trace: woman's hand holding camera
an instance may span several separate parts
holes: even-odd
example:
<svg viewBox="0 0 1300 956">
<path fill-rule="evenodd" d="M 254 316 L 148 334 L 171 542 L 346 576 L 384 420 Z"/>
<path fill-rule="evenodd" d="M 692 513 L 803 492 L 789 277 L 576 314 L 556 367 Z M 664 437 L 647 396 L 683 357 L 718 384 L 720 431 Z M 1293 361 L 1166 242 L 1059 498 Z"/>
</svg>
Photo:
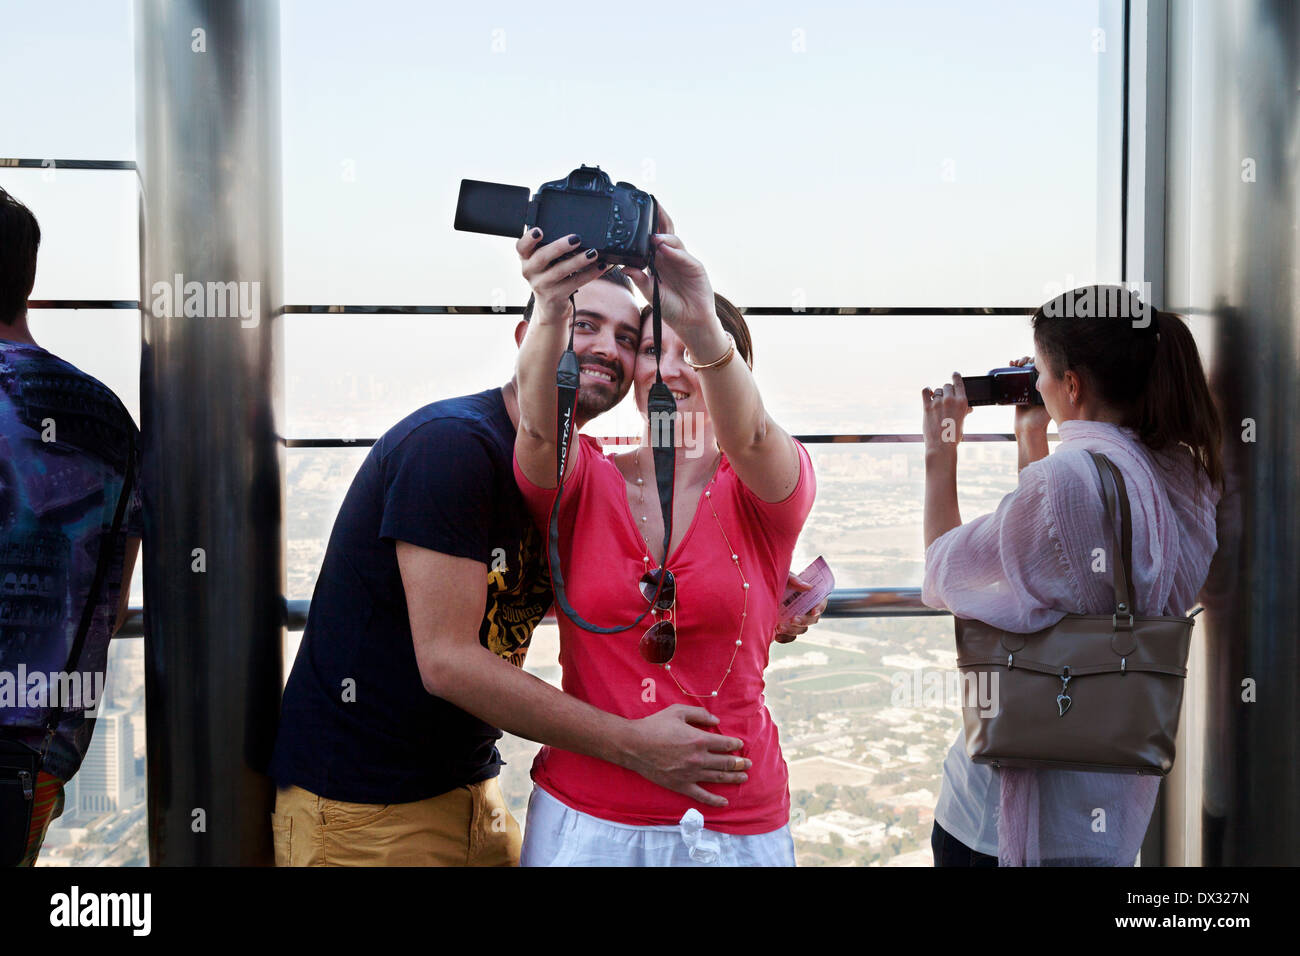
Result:
<svg viewBox="0 0 1300 956">
<path fill-rule="evenodd" d="M 1014 427 L 1018 448 L 1018 469 L 1022 469 L 1031 463 L 1046 457 L 1049 452 L 1047 440 L 1047 428 L 1052 416 L 1043 405 L 1023 405 L 1017 407 L 1015 412 Z M 1013 359 L 1010 364 L 1017 367 L 1033 364 L 1032 357 L 1026 356 L 1017 360 Z"/>
<path fill-rule="evenodd" d="M 925 445 L 926 491 L 924 514 L 924 541 L 927 549 L 938 537 L 961 524 L 956 488 L 957 444 L 962 440 L 964 420 L 970 409 L 961 376 L 954 371 L 951 384 L 934 389 L 924 388 L 922 392 L 923 408 L 923 429 Z"/>
<path fill-rule="evenodd" d="M 956 444 L 962 440 L 964 419 L 970 410 L 961 376 L 954 371 L 951 384 L 942 385 L 936 389 L 924 388 L 922 392 L 923 406 L 923 433 L 927 452 L 938 449 L 951 448 L 955 450 Z"/>
<path fill-rule="evenodd" d="M 662 232 L 651 237 L 655 252 L 655 264 L 659 275 L 661 312 L 663 321 L 678 334 L 697 361 L 707 361 L 721 355 L 729 347 L 722 326 L 716 315 L 714 294 L 706 270 L 700 262 L 688 253 L 679 237 L 671 232 Z M 653 302 L 653 278 L 644 270 L 624 268 L 628 275 L 648 302 Z M 671 229 L 672 221 L 661 209 L 657 225 Z"/>
<path fill-rule="evenodd" d="M 1015 412 L 1014 427 L 1017 437 L 1033 435 L 1040 433 L 1045 434 L 1051 417 L 1044 405 L 1018 405 Z M 1034 364 L 1032 356 L 1025 356 L 1019 359 L 1011 359 L 1010 366 L 1021 367 Z"/>
<path fill-rule="evenodd" d="M 516 247 L 522 266 L 522 274 L 529 284 L 535 298 L 534 318 L 544 324 L 567 320 L 570 310 L 569 297 L 611 267 L 598 261 L 597 249 L 582 250 L 580 235 L 568 235 L 549 242 L 539 228 L 529 228 L 517 242 Z"/>
</svg>

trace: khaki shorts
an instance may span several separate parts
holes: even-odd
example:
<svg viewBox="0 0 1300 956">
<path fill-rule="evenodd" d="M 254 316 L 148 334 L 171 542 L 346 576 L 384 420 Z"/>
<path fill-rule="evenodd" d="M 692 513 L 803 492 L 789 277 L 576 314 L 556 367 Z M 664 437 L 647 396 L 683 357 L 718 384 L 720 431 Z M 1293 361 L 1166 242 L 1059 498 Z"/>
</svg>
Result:
<svg viewBox="0 0 1300 956">
<path fill-rule="evenodd" d="M 496 777 L 423 800 L 389 805 L 351 803 L 323 798 L 296 786 L 278 791 L 272 822 L 276 866 L 518 866 L 522 841 L 519 826 L 505 805 Z"/>
</svg>

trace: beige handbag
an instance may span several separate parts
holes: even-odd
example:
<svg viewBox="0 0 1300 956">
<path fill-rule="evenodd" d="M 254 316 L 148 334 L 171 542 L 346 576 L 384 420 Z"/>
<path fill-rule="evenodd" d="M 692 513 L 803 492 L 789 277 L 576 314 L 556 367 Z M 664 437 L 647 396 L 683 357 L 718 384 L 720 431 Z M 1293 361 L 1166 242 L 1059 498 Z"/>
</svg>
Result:
<svg viewBox="0 0 1300 956">
<path fill-rule="evenodd" d="M 1192 629 L 1199 608 L 1187 617 L 1134 615 L 1132 607 L 1129 570 L 1132 566 L 1131 513 L 1123 476 L 1106 456 L 1090 451 L 1101 479 L 1108 526 L 1113 534 L 1117 499 L 1121 517 L 1122 550 L 1113 563 L 1115 610 L 1111 616 L 1069 614 L 1053 627 L 1026 634 L 1011 633 L 975 620 L 955 619 L 958 664 L 963 686 L 963 713 L 967 750 L 973 761 L 994 766 L 1165 775 L 1172 767 Z"/>
</svg>

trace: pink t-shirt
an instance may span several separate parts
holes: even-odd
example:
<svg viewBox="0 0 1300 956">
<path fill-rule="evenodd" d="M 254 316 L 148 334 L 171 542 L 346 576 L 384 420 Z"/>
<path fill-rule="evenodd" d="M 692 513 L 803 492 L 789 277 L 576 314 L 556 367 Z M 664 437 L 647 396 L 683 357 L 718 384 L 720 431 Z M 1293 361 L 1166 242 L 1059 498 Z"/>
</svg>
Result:
<svg viewBox="0 0 1300 956">
<path fill-rule="evenodd" d="M 810 458 L 799 444 L 800 476 L 792 495 L 780 503 L 764 503 L 742 484 L 724 455 L 709 488 L 711 499 L 701 497 L 693 522 L 666 563 L 677 581 L 677 650 L 671 666 L 683 689 L 704 699 L 687 696 L 664 668 L 644 661 L 638 649 L 640 638 L 655 619 L 649 614 L 635 627 L 617 634 L 596 634 L 579 627 L 557 607 L 563 691 L 608 712 L 631 719 L 647 717 L 675 703 L 702 706 L 721 719 L 715 731 L 745 741 L 741 754 L 754 762 L 743 785 L 705 785 L 730 801 L 726 808 L 708 808 L 614 764 L 550 747 L 542 748 L 531 770 L 535 783 L 571 808 L 613 822 L 635 825 L 675 825 L 690 807 L 700 810 L 709 829 L 738 834 L 768 833 L 789 821 L 788 776 L 775 725 L 765 705 L 763 676 L 796 541 L 813 503 L 816 486 Z M 560 553 L 569 604 L 591 623 L 606 627 L 630 624 L 648 605 L 638 586 L 648 551 L 629 508 L 624 476 L 591 436 L 580 435 L 575 466 L 566 484 L 560 518 Z M 515 460 L 515 477 L 535 521 L 545 530 L 556 490 L 539 488 L 524 476 Z M 722 533 L 731 542 L 750 588 L 743 633 L 739 630 L 745 590 Z M 734 651 L 735 661 L 716 698 L 708 697 L 724 676 Z M 659 507 L 653 486 L 647 481 L 647 506 Z"/>
</svg>

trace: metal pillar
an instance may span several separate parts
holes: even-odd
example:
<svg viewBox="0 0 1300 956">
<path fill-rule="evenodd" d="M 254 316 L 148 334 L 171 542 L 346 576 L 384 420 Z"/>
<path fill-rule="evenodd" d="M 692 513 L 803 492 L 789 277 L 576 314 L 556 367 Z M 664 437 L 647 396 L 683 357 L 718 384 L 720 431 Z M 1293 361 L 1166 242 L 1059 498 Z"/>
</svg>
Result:
<svg viewBox="0 0 1300 956">
<path fill-rule="evenodd" d="M 1300 9 L 1290 0 L 1188 1 L 1169 4 L 1168 37 L 1165 257 L 1166 305 L 1209 318 L 1211 346 L 1207 370 L 1226 417 L 1225 448 L 1228 488 L 1218 513 L 1219 549 L 1204 592 L 1200 647 L 1193 657 L 1183 738 L 1190 740 L 1201 761 L 1171 804 L 1181 817 L 1166 824 L 1176 863 L 1215 865 L 1300 864 L 1300 686 L 1296 624 L 1300 616 L 1300 437 L 1294 418 L 1300 403 L 1300 286 L 1296 229 L 1300 209 Z"/>
<path fill-rule="evenodd" d="M 1166 68 L 1168 0 L 1125 0 L 1123 5 L 1126 18 L 1124 50 L 1126 72 L 1124 90 L 1126 162 L 1123 207 L 1123 281 L 1142 284 L 1150 302 L 1158 307 L 1168 307 L 1164 280 L 1165 212 L 1164 200 L 1166 123 Z M 1160 789 L 1141 849 L 1141 865 L 1148 867 L 1173 863 L 1165 837 L 1171 802 L 1184 786 L 1186 772 L 1199 758 L 1187 744 L 1184 733 L 1179 735 L 1175 767 Z M 1181 724 L 1189 721 L 1185 708 Z"/>
<path fill-rule="evenodd" d="M 282 418 L 281 258 L 279 7 L 275 0 L 137 0 L 135 8 L 137 148 L 141 184 L 142 426 L 148 528 L 144 545 L 149 840 L 152 865 L 245 865 L 271 862 L 269 819 L 275 790 L 263 774 L 274 739 L 282 676 L 283 510 L 283 451 L 277 427 Z"/>
</svg>

